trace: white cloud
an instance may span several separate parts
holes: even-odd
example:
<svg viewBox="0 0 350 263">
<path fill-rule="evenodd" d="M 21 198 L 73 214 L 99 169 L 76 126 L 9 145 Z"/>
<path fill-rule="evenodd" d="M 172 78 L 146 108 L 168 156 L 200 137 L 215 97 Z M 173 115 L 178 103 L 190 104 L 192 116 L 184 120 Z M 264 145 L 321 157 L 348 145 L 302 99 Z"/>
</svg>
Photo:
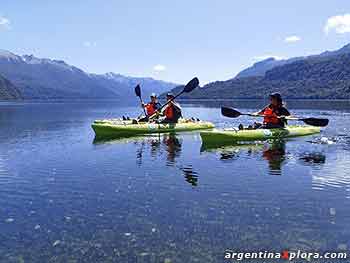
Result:
<svg viewBox="0 0 350 263">
<path fill-rule="evenodd" d="M 289 43 L 293 43 L 297 42 L 301 40 L 301 37 L 293 35 L 294 36 L 289 36 L 284 39 L 285 42 Z"/>
<path fill-rule="evenodd" d="M 1 16 L 0 17 L 0 28 L 10 29 L 10 25 L 11 23 L 9 19 L 5 17 Z"/>
<path fill-rule="evenodd" d="M 86 41 L 83 43 L 84 47 L 96 47 L 97 45 L 97 43 L 96 42 Z"/>
<path fill-rule="evenodd" d="M 257 56 L 253 57 L 253 60 L 256 61 L 260 61 L 265 60 L 269 58 L 273 58 L 277 60 L 282 60 L 287 58 L 280 56 L 272 55 L 266 54 L 268 55 Z"/>
<path fill-rule="evenodd" d="M 155 65 L 153 68 L 153 70 L 157 72 L 161 72 L 166 70 L 166 67 L 164 65 L 158 64 L 159 65 Z"/>
<path fill-rule="evenodd" d="M 325 26 L 324 25 L 324 30 L 325 34 L 330 34 L 328 33 L 334 30 L 337 34 L 339 34 L 350 33 L 350 14 L 343 14 L 345 15 L 340 15 L 329 17 Z"/>
</svg>

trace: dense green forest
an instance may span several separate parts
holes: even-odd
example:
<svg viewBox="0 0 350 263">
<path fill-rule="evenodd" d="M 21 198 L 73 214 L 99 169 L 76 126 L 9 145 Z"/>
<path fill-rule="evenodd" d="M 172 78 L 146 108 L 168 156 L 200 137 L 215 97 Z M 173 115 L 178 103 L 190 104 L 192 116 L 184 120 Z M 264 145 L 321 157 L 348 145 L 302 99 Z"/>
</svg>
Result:
<svg viewBox="0 0 350 263">
<path fill-rule="evenodd" d="M 245 98 L 265 98 L 269 93 L 279 91 L 285 98 L 330 99 L 350 99 L 350 53 L 331 56 L 313 56 L 287 64 L 281 66 L 277 66 L 272 69 L 267 71 L 264 76 L 260 76 L 236 78 L 225 81 L 218 81 L 210 83 L 194 91 L 190 94 L 186 94 L 181 98 L 202 99 L 222 99 Z M 172 91 L 175 93 L 180 89 L 178 88 Z"/>
</svg>

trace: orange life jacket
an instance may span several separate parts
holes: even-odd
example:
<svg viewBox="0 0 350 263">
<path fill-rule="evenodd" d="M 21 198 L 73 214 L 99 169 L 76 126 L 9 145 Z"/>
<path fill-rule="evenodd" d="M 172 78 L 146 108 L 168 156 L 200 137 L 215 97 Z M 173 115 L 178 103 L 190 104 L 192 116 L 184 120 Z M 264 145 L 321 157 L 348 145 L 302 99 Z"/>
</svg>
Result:
<svg viewBox="0 0 350 263">
<path fill-rule="evenodd" d="M 280 124 L 280 118 L 279 120 L 278 116 L 271 107 L 267 107 L 263 112 L 264 118 L 264 124 Z"/>
<path fill-rule="evenodd" d="M 167 106 L 164 111 L 164 115 L 165 115 L 167 119 L 173 119 L 175 117 L 174 114 L 174 108 L 173 108 L 174 106 L 170 104 L 170 105 Z"/>
<path fill-rule="evenodd" d="M 156 104 L 151 102 L 151 103 L 146 104 L 145 107 L 148 117 L 149 116 L 153 115 L 156 111 L 157 110 L 156 105 Z"/>
</svg>

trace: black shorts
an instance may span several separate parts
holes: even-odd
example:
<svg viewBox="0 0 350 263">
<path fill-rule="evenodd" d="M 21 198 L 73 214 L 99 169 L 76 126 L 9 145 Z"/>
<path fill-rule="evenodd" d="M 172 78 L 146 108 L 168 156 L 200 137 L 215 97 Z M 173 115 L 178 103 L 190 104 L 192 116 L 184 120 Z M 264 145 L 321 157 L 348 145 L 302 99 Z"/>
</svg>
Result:
<svg viewBox="0 0 350 263">
<path fill-rule="evenodd" d="M 282 124 L 276 124 L 266 123 L 259 127 L 261 129 L 268 129 L 279 128 L 283 128 L 286 127 Z"/>
<path fill-rule="evenodd" d="M 175 119 L 165 119 L 160 122 L 161 123 L 165 123 L 163 124 L 170 123 L 176 123 L 179 121 Z"/>
</svg>

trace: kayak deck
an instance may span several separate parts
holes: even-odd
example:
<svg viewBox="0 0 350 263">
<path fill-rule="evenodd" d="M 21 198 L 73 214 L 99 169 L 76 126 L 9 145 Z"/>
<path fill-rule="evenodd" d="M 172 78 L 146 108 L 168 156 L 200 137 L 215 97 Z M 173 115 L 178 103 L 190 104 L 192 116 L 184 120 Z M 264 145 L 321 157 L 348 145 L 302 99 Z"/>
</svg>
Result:
<svg viewBox="0 0 350 263">
<path fill-rule="evenodd" d="M 128 137 L 138 135 L 143 135 L 157 133 L 177 132 L 190 131 L 201 130 L 206 129 L 210 129 L 214 128 L 214 124 L 207 122 L 203 121 L 181 120 L 177 123 L 166 124 L 150 123 L 143 122 L 138 124 L 133 124 L 131 120 L 121 120 L 113 119 L 111 120 L 97 120 L 91 125 L 94 131 L 96 136 L 95 138 L 109 138 Z"/>
<path fill-rule="evenodd" d="M 288 126 L 284 128 L 266 129 L 243 130 L 233 129 L 216 130 L 210 131 L 205 131 L 200 133 L 202 140 L 203 144 L 210 145 L 223 145 L 232 144 L 237 142 L 250 141 L 262 141 L 270 139 L 277 139 L 304 136 L 320 133 L 320 127 L 308 126 Z"/>
</svg>

